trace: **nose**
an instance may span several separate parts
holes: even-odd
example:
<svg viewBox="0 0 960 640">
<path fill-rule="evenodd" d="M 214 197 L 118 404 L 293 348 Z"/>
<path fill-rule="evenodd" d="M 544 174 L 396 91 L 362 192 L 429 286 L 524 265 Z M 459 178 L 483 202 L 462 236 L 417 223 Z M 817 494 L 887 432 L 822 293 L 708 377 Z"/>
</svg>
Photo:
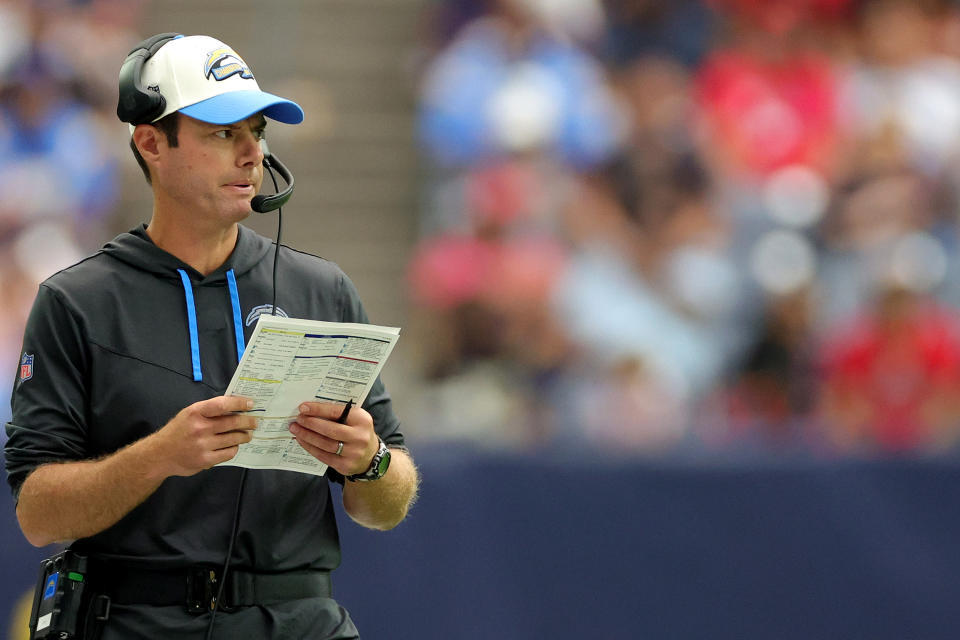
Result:
<svg viewBox="0 0 960 640">
<path fill-rule="evenodd" d="M 264 157 L 264 153 L 259 136 L 252 131 L 247 130 L 236 137 L 238 148 L 238 166 L 256 166 L 261 164 Z"/>
</svg>

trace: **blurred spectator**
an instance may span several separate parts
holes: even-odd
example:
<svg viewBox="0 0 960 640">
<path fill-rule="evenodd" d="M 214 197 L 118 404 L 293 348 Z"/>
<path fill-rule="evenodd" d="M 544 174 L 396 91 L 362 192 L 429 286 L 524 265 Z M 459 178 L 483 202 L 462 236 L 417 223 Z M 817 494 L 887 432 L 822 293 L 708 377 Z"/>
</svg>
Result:
<svg viewBox="0 0 960 640">
<path fill-rule="evenodd" d="M 453 438 L 500 446 L 524 446 L 541 437 L 533 417 L 539 408 L 525 402 L 538 376 L 549 371 L 566 357 L 566 344 L 549 314 L 548 295 L 565 259 L 564 249 L 551 239 L 534 235 L 511 237 L 507 231 L 527 211 L 529 190 L 514 191 L 507 185 L 479 192 L 491 197 L 473 203 L 475 235 L 440 234 L 421 243 L 411 264 L 410 277 L 414 294 L 428 312 L 429 350 L 426 367 L 431 386 L 424 396 L 432 430 Z M 471 412 L 466 416 L 463 408 L 470 406 Z"/>
<path fill-rule="evenodd" d="M 117 194 L 115 165 L 103 142 L 98 122 L 89 108 L 79 102 L 71 95 L 67 78 L 61 78 L 54 72 L 57 62 L 46 58 L 42 51 L 33 48 L 13 69 L 0 94 L 0 189 L 5 195 L 2 205 L 2 219 L 8 230 L 37 219 L 58 219 L 70 221 L 78 227 L 96 220 L 111 209 Z"/>
<path fill-rule="evenodd" d="M 947 312 L 927 297 L 900 285 L 892 284 L 882 291 L 874 308 L 827 335 L 822 348 L 822 386 L 819 410 L 828 430 L 826 435 L 837 449 L 846 452 L 884 453 L 942 449 L 955 445 L 960 435 L 960 325 L 955 314 Z"/>
<path fill-rule="evenodd" d="M 608 11 L 609 19 L 602 50 L 606 61 L 615 68 L 629 66 L 639 58 L 658 58 L 674 60 L 683 66 L 692 66 L 698 63 L 708 49 L 717 22 L 713 13 L 700 0 L 676 0 L 672 2 L 662 2 L 655 0 L 608 0 L 605 4 Z"/>
<path fill-rule="evenodd" d="M 838 80 L 832 61 L 820 51 L 808 46 L 805 40 L 788 33 L 772 33 L 745 23 L 735 23 L 729 46 L 714 50 L 704 61 L 697 78 L 697 93 L 707 131 L 708 157 L 713 158 L 716 169 L 733 177 L 742 174 L 765 176 L 774 171 L 793 165 L 802 165 L 823 171 L 830 167 L 839 138 Z"/>
<path fill-rule="evenodd" d="M 814 355 L 810 329 L 813 298 L 809 276 L 798 280 L 781 293 L 772 295 L 768 301 L 762 327 L 731 376 L 699 410 L 696 419 L 697 438 L 707 451 L 735 450 L 754 453 L 795 454 L 802 452 L 825 452 L 831 449 L 823 442 L 815 423 Z"/>
<path fill-rule="evenodd" d="M 620 247 L 596 243 L 582 249 L 572 258 L 559 283 L 555 295 L 555 305 L 561 324 L 575 342 L 596 355 L 601 361 L 612 363 L 629 356 L 642 358 L 645 370 L 668 387 L 675 398 L 686 401 L 709 388 L 719 371 L 721 362 L 720 347 L 706 328 L 670 305 L 649 283 L 634 266 L 631 246 Z"/>
<path fill-rule="evenodd" d="M 565 39 L 558 30 L 571 25 L 546 20 L 555 13 L 543 9 L 554 5 L 533 0 L 494 0 L 490 14 L 469 23 L 431 65 L 426 74 L 420 123 L 422 140 L 432 160 L 442 166 L 462 167 L 538 150 L 554 151 L 566 162 L 574 166 L 591 166 L 603 160 L 616 147 L 621 119 L 610 94 L 604 86 L 602 69 L 591 57 Z"/>
<path fill-rule="evenodd" d="M 960 61 L 937 50 L 937 22 L 942 13 L 939 3 L 915 2 L 911 0 L 875 0 L 862 3 L 859 23 L 861 56 L 850 66 L 847 93 L 848 120 L 856 137 L 869 139 L 881 136 L 894 136 L 902 146 L 912 166 L 929 175 L 935 175 L 956 156 L 960 142 Z"/>
<path fill-rule="evenodd" d="M 934 190 L 929 180 L 907 167 L 895 168 L 885 171 L 861 175 L 836 189 L 834 206 L 821 227 L 822 246 L 820 255 L 821 289 L 817 327 L 828 328 L 862 310 L 875 298 L 878 286 L 888 277 L 891 260 L 898 246 L 911 246 L 902 244 L 903 238 L 920 237 L 912 234 L 929 232 L 937 226 L 938 218 Z M 943 251 L 942 244 L 930 240 L 926 257 L 936 260 Z M 942 275 L 935 275 L 935 286 L 942 282 Z M 874 162 L 868 156 L 864 156 L 864 163 Z"/>
</svg>

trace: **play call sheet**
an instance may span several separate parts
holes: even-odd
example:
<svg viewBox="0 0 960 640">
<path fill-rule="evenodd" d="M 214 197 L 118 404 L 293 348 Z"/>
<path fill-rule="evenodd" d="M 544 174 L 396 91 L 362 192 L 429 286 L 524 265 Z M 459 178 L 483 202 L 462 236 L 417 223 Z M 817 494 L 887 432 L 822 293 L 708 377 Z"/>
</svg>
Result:
<svg viewBox="0 0 960 640">
<path fill-rule="evenodd" d="M 360 324 L 323 322 L 261 315 L 225 395 L 252 397 L 256 406 L 246 414 L 259 418 L 252 441 L 241 445 L 236 457 L 222 464 L 257 469 L 282 469 L 323 476 L 328 467 L 306 452 L 287 429 L 299 412 L 298 406 L 305 401 L 345 403 L 352 399 L 356 406 L 361 405 L 399 337 L 399 328 Z"/>
</svg>

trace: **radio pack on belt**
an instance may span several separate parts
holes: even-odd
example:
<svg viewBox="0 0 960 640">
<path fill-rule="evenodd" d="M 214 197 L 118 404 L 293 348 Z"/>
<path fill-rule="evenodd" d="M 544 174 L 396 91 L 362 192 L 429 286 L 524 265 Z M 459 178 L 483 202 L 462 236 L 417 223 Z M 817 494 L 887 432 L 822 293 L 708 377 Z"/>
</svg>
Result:
<svg viewBox="0 0 960 640">
<path fill-rule="evenodd" d="M 58 640 L 82 639 L 88 622 L 88 614 L 94 616 L 95 621 L 104 621 L 109 616 L 110 600 L 99 595 L 92 604 L 87 579 L 87 558 L 68 549 L 41 562 L 39 577 L 34 596 L 30 622 L 30 636 L 31 640 L 48 638 Z"/>
</svg>

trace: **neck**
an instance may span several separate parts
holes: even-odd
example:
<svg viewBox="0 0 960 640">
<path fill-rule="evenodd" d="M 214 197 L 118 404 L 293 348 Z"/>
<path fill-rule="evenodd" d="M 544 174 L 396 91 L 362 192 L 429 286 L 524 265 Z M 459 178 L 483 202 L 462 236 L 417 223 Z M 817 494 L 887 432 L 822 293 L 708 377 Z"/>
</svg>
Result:
<svg viewBox="0 0 960 640">
<path fill-rule="evenodd" d="M 225 262 L 235 248 L 238 237 L 238 223 L 232 223 L 228 226 L 205 229 L 201 229 L 194 225 L 179 224 L 154 214 L 146 230 L 148 235 L 157 246 L 184 262 L 205 276 L 213 272 Z"/>
</svg>

